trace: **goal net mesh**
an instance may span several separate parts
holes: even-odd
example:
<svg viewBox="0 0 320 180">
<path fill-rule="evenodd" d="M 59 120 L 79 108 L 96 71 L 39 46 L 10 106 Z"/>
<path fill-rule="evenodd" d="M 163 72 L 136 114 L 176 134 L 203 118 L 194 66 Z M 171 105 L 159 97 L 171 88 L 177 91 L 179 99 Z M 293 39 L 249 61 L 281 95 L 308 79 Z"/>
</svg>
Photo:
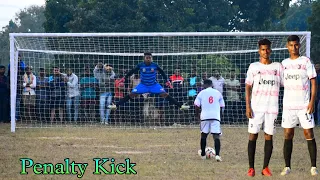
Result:
<svg viewBox="0 0 320 180">
<path fill-rule="evenodd" d="M 277 35 L 265 33 L 251 34 L 231 33 L 223 35 L 216 33 L 208 34 L 160 33 L 156 35 L 151 33 L 127 34 L 117 34 L 64 34 L 14 34 L 14 49 L 11 64 L 13 64 L 11 94 L 11 101 L 16 103 L 10 109 L 15 113 L 16 127 L 34 127 L 79 126 L 140 127 L 193 127 L 198 125 L 195 115 L 193 103 L 195 97 L 202 89 L 202 80 L 208 78 L 213 79 L 215 88 L 222 92 L 226 103 L 226 107 L 222 117 L 222 123 L 226 126 L 239 126 L 248 124 L 245 115 L 245 82 L 246 72 L 249 64 L 259 60 L 258 47 L 258 40 L 268 38 L 272 43 L 272 61 L 280 62 L 287 57 L 286 40 L 289 34 Z M 155 94 L 143 94 L 121 106 L 115 111 L 111 111 L 106 107 L 110 104 L 117 102 L 131 91 L 140 82 L 139 74 L 135 74 L 123 83 L 117 83 L 125 74 L 143 60 L 143 52 L 152 52 L 154 61 L 163 69 L 173 84 L 173 88 L 165 87 L 165 80 L 159 74 L 158 81 L 172 97 L 183 103 L 187 103 L 192 107 L 186 111 L 181 110 Z M 307 55 L 307 35 L 301 34 L 301 55 Z M 280 97 L 280 113 L 282 104 L 282 97 Z"/>
</svg>

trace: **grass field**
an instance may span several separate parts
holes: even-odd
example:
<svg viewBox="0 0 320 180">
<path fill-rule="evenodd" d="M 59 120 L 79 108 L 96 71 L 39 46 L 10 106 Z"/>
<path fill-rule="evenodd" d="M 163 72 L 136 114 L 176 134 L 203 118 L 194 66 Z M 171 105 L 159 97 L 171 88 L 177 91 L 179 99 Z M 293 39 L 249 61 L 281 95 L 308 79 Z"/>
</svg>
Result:
<svg viewBox="0 0 320 180">
<path fill-rule="evenodd" d="M 78 179 L 76 175 L 34 175 L 31 168 L 27 170 L 29 175 L 20 175 L 21 167 L 20 158 L 30 158 L 34 160 L 34 163 L 64 163 L 64 159 L 67 158 L 78 163 L 89 163 L 82 179 L 180 179 L 184 180 L 193 179 L 217 179 L 221 180 L 240 179 L 249 179 L 246 175 L 248 166 L 247 151 L 247 141 L 248 137 L 247 128 L 224 128 L 223 131 L 221 155 L 223 162 L 216 162 L 212 160 L 201 160 L 197 153 L 199 146 L 199 140 L 200 134 L 198 129 L 113 129 L 92 127 L 88 128 L 37 128 L 17 129 L 16 133 L 11 133 L 9 124 L 0 124 L 0 179 Z M 319 179 L 320 177 L 311 177 L 310 172 L 310 160 L 306 142 L 303 137 L 303 133 L 301 129 L 297 129 L 294 141 L 294 148 L 292 157 L 292 173 L 286 178 L 279 176 L 284 164 L 282 155 L 283 137 L 282 129 L 278 128 L 274 141 L 274 149 L 270 164 L 273 174 L 273 178 L 262 177 L 260 173 L 263 161 L 263 148 L 264 142 L 262 131 L 257 144 L 256 163 L 256 168 L 257 174 L 253 179 L 288 179 L 292 180 L 311 179 Z M 124 159 L 128 158 L 137 165 L 133 168 L 138 172 L 136 175 L 93 175 L 94 169 L 94 163 L 93 158 L 111 158 L 115 158 L 115 163 L 124 162 Z M 318 127 L 315 131 L 316 138 L 320 136 L 320 130 Z M 212 148 L 213 142 L 211 136 L 207 141 Z M 104 166 L 108 171 L 108 162 Z"/>
</svg>

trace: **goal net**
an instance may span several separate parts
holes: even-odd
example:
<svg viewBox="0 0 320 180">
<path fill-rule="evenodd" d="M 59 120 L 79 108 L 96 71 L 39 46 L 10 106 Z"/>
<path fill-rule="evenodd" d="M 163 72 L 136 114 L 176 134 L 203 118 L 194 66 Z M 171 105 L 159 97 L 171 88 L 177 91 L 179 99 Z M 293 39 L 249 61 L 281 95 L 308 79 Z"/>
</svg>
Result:
<svg viewBox="0 0 320 180">
<path fill-rule="evenodd" d="M 247 124 L 247 120 L 245 116 L 245 76 L 249 64 L 259 60 L 258 49 L 258 39 L 267 38 L 272 42 L 272 60 L 279 62 L 288 57 L 286 46 L 286 40 L 289 35 L 298 35 L 301 39 L 301 55 L 310 56 L 310 32 L 209 32 L 207 33 L 89 33 L 67 34 L 46 33 L 42 34 L 30 33 L 22 34 L 16 33 L 10 34 L 10 64 L 11 112 L 12 132 L 17 127 L 45 127 L 68 126 L 101 126 L 130 128 L 135 127 L 193 127 L 198 125 L 195 115 L 193 103 L 195 97 L 202 89 L 202 80 L 208 78 L 213 79 L 215 88 L 222 92 L 226 103 L 226 107 L 222 117 L 222 123 L 228 126 L 239 126 Z M 158 81 L 172 97 L 191 106 L 189 110 L 183 111 L 155 94 L 143 94 L 119 107 L 116 111 L 111 111 L 107 108 L 109 104 L 117 102 L 131 91 L 140 81 L 138 73 L 126 79 L 125 83 L 117 83 L 125 74 L 143 60 L 143 52 L 151 52 L 153 56 L 153 61 L 160 66 L 171 80 L 173 88 L 165 87 L 166 80 L 159 75 Z M 280 113 L 282 102 L 280 97 Z"/>
</svg>

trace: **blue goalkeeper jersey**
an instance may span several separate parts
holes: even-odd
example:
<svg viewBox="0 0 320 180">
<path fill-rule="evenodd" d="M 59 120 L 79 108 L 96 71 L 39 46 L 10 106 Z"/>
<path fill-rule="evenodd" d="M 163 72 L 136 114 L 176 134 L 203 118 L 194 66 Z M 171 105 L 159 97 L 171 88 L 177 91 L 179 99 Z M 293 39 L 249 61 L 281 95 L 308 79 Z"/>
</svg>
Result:
<svg viewBox="0 0 320 180">
<path fill-rule="evenodd" d="M 164 72 L 158 65 L 158 64 L 152 62 L 150 65 L 146 65 L 143 61 L 142 63 L 140 63 L 131 71 L 126 75 L 129 76 L 135 72 L 140 71 L 140 75 L 141 83 L 142 84 L 149 86 L 153 85 L 158 83 L 157 78 L 157 73 L 159 72 L 164 77 L 166 81 L 168 81 L 168 77 L 166 76 Z"/>
</svg>

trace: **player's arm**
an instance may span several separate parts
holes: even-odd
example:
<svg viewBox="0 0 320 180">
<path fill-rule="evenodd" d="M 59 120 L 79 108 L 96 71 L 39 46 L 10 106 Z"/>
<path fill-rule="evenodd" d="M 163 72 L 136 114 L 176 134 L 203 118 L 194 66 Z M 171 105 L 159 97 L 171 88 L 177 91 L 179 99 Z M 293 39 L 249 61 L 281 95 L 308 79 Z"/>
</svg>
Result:
<svg viewBox="0 0 320 180">
<path fill-rule="evenodd" d="M 315 109 L 315 105 L 317 93 L 317 83 L 316 79 L 317 75 L 315 68 L 310 59 L 307 63 L 307 73 L 311 83 L 311 98 L 307 109 L 307 113 L 312 114 L 310 113 L 314 113 Z"/>
<path fill-rule="evenodd" d="M 125 81 L 125 79 L 127 79 L 135 73 L 139 71 L 140 68 L 139 63 L 135 68 L 131 69 L 123 78 L 122 77 L 118 83 L 126 82 Z"/>
<path fill-rule="evenodd" d="M 314 105 L 315 105 L 317 94 L 317 83 L 316 78 L 313 78 L 310 80 L 311 84 L 311 97 L 310 102 L 308 108 L 308 112 L 309 114 L 314 113 L 315 109 Z"/>
<path fill-rule="evenodd" d="M 194 102 L 195 108 L 195 113 L 198 120 L 201 121 L 200 115 L 201 113 L 201 93 L 202 95 L 201 91 L 197 96 Z"/>
<path fill-rule="evenodd" d="M 253 116 L 253 114 L 251 106 L 252 87 L 253 83 L 253 74 L 251 72 L 251 65 L 250 65 L 247 72 L 246 84 L 245 88 L 245 92 L 246 96 L 245 94 L 246 106 L 246 114 L 247 118 L 252 118 Z"/>
<path fill-rule="evenodd" d="M 129 71 L 123 78 L 126 79 L 133 75 L 135 73 L 139 71 L 140 67 L 138 64 L 137 66 Z"/>
<path fill-rule="evenodd" d="M 158 71 L 166 81 L 166 86 L 171 87 L 169 88 L 173 88 L 169 79 L 168 78 L 168 77 L 163 70 L 163 69 L 158 66 L 157 67 Z"/>
</svg>

